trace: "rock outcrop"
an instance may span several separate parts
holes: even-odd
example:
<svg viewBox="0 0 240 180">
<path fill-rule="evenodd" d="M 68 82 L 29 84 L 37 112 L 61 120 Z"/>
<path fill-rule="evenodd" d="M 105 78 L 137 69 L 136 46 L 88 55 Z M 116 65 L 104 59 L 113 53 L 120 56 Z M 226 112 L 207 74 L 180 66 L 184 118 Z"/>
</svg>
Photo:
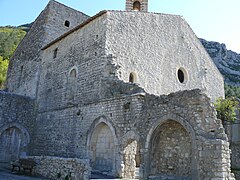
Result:
<svg viewBox="0 0 240 180">
<path fill-rule="evenodd" d="M 230 85 L 239 86 L 240 86 L 240 54 L 237 53 L 226 49 L 226 45 L 225 44 L 221 44 L 217 42 L 209 41 L 203 40 L 205 39 L 200 39 L 200 40 L 204 47 L 207 51 L 210 56 L 211 57 L 225 79 L 225 83 Z"/>
</svg>

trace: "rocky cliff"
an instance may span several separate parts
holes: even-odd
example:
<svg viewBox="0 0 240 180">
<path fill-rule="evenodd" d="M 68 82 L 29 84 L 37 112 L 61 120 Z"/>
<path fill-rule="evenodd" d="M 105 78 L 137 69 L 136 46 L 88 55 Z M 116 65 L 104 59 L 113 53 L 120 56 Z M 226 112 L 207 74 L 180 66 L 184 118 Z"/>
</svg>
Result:
<svg viewBox="0 0 240 180">
<path fill-rule="evenodd" d="M 240 54 L 238 54 L 235 52 L 226 49 L 226 45 L 225 44 L 221 44 L 217 42 L 209 41 L 203 40 L 205 39 L 200 39 L 200 40 L 204 47 L 207 51 L 210 56 L 211 57 L 225 79 L 225 83 L 231 85 L 236 86 L 240 86 Z"/>
</svg>

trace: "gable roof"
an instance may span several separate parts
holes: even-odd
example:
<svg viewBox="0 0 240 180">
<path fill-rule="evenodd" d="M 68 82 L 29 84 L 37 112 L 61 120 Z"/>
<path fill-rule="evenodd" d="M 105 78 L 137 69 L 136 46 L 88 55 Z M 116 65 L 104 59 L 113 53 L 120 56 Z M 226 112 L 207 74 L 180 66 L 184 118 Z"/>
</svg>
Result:
<svg viewBox="0 0 240 180">
<path fill-rule="evenodd" d="M 106 13 L 108 12 L 105 10 L 103 11 L 102 11 L 95 15 L 91 17 L 79 25 L 65 33 L 53 41 L 48 44 L 41 49 L 44 50 L 46 49 L 57 42 L 61 40 L 70 34 L 74 32 L 83 27 L 95 19 L 101 16 Z"/>
<path fill-rule="evenodd" d="M 86 25 L 97 18 L 108 12 L 134 12 L 132 11 L 128 11 L 112 10 L 105 10 L 101 11 L 95 15 L 91 17 L 82 23 L 65 33 L 48 44 L 41 49 L 44 50 L 51 46 L 57 42 L 61 40 L 70 34 L 85 26 Z M 141 13 L 156 14 L 160 15 L 164 15 L 178 17 L 182 18 L 182 16 L 178 15 L 166 14 L 162 13 L 148 12 L 139 12 Z M 53 1 L 55 0 L 51 0 Z"/>
</svg>

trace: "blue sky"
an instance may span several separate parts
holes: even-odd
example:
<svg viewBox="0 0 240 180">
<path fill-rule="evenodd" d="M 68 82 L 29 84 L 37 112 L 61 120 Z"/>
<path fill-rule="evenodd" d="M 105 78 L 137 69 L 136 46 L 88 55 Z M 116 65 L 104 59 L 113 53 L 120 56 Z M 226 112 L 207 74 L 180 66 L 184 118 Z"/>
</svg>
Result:
<svg viewBox="0 0 240 180">
<path fill-rule="evenodd" d="M 182 15 L 190 25 L 198 37 L 204 38 L 208 40 L 215 41 L 226 44 L 228 49 L 230 49 L 240 53 L 240 0 L 149 0 L 149 11 L 152 12 L 173 14 Z M 16 26 L 32 22 L 44 8 L 47 4 L 49 0 L 0 0 L 0 6 L 1 10 L 0 19 L 0 26 L 11 25 Z M 83 12 L 89 15 L 93 15 L 102 10 L 125 10 L 125 0 L 57 0 L 66 5 Z"/>
</svg>

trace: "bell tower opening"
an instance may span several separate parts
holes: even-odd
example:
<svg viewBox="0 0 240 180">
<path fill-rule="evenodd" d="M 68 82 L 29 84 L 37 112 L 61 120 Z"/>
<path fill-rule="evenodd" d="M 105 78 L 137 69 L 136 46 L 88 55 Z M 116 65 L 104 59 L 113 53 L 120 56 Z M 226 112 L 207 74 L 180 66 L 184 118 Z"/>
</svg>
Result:
<svg viewBox="0 0 240 180">
<path fill-rule="evenodd" d="M 148 10 L 148 0 L 126 0 L 126 11 L 136 11 L 147 12 Z"/>
<path fill-rule="evenodd" d="M 135 1 L 133 4 L 133 10 L 135 10 L 140 11 L 141 9 L 141 3 L 139 1 Z"/>
</svg>

